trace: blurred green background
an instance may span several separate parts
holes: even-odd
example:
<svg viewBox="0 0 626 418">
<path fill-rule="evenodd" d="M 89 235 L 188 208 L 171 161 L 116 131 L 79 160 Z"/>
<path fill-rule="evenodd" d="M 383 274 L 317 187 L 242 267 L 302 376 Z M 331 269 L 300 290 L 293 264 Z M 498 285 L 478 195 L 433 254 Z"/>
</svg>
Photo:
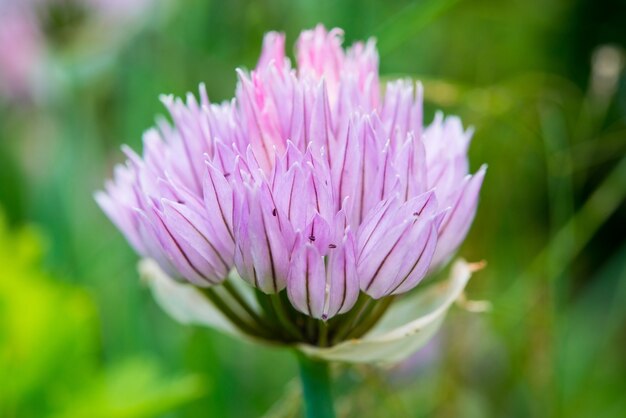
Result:
<svg viewBox="0 0 626 418">
<path fill-rule="evenodd" d="M 626 417 L 626 72 L 626 0 L 560 0 L 426 0 L 416 1 L 328 0 L 200 1 L 33 0 L 30 10 L 11 14 L 12 2 L 26 8 L 26 0 L 2 0 L 0 8 L 0 100 L 0 417 L 282 417 L 301 416 L 295 361 L 288 351 L 244 344 L 209 330 L 178 325 L 161 311 L 137 276 L 135 254 L 94 203 L 92 195 L 122 159 L 121 143 L 140 149 L 141 135 L 164 110 L 157 97 L 162 93 L 186 94 L 204 81 L 214 102 L 232 97 L 235 86 L 235 66 L 254 67 L 264 31 L 283 30 L 292 46 L 300 30 L 320 23 L 345 29 L 346 42 L 377 36 L 383 77 L 412 77 L 424 81 L 428 121 L 437 109 L 460 116 L 476 129 L 470 155 L 473 168 L 489 163 L 477 219 L 460 253 L 469 260 L 488 260 L 488 267 L 473 278 L 468 290 L 469 298 L 491 300 L 494 310 L 484 315 L 453 309 L 435 340 L 408 362 L 390 370 L 369 367 L 337 368 L 336 401 L 341 417 Z M 28 23 L 2 35 L 26 12 Z"/>
</svg>

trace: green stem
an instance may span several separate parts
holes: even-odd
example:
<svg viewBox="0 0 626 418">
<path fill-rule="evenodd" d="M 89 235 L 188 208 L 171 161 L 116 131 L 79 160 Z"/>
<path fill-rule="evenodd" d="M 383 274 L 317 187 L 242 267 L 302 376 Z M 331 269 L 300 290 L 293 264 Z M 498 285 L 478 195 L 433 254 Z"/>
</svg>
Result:
<svg viewBox="0 0 626 418">
<path fill-rule="evenodd" d="M 329 327 L 327 322 L 322 321 L 318 321 L 319 328 L 319 332 L 318 345 L 322 347 L 324 347 L 328 346 L 328 335 Z"/>
<path fill-rule="evenodd" d="M 334 418 L 335 416 L 330 387 L 330 383 L 329 363 L 312 359 L 300 353 L 297 354 L 299 364 L 301 380 L 302 384 L 306 418 Z"/>
<path fill-rule="evenodd" d="M 379 321 L 385 314 L 395 298 L 396 296 L 392 295 L 386 297 L 378 302 L 369 316 L 366 317 L 350 331 L 346 337 L 346 339 L 359 338 L 372 329 Z"/>
<path fill-rule="evenodd" d="M 337 316 L 329 320 L 329 333 L 332 340 L 336 343 L 336 336 L 346 332 L 345 328 L 349 327 L 352 322 L 368 298 L 364 293 L 360 293 L 358 298 L 353 307 L 346 313 Z"/>
<path fill-rule="evenodd" d="M 289 334 L 298 341 L 303 339 L 303 336 L 299 329 L 293 324 L 290 318 L 283 305 L 279 294 L 270 294 L 269 298 L 275 313 L 280 323 Z"/>
<path fill-rule="evenodd" d="M 343 341 L 360 322 L 363 317 L 369 314 L 376 302 L 372 299 L 368 297 L 363 299 L 360 306 L 355 305 L 352 309 L 347 318 L 345 318 L 345 322 L 339 326 L 333 338 L 334 342 L 337 343 Z"/>
<path fill-rule="evenodd" d="M 315 344 L 316 342 L 316 320 L 313 318 L 307 315 L 306 320 L 306 336 L 310 344 Z"/>
<path fill-rule="evenodd" d="M 238 328 L 243 332 L 261 338 L 269 338 L 265 332 L 258 329 L 242 318 L 223 301 L 220 295 L 217 294 L 213 288 L 200 288 L 200 290 L 216 307 L 227 318 Z"/>
<path fill-rule="evenodd" d="M 276 329 L 278 334 L 283 339 L 287 338 L 284 328 L 281 324 L 278 318 L 268 295 L 259 290 L 260 289 L 255 288 L 255 293 L 256 299 L 261 309 L 263 317 L 266 317 L 268 322 L 272 324 L 272 327 Z"/>
</svg>

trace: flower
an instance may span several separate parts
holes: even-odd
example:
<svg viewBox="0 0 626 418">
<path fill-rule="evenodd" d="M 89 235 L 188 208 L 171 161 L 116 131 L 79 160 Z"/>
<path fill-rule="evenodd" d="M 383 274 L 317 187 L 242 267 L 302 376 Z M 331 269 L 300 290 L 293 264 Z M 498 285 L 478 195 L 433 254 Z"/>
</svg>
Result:
<svg viewBox="0 0 626 418">
<path fill-rule="evenodd" d="M 249 73 L 239 69 L 235 99 L 221 104 L 211 103 L 202 84 L 198 100 L 190 93 L 185 101 L 168 96 L 161 97 L 174 123 L 161 122 L 145 133 L 142 156 L 125 147 L 128 161 L 116 167 L 114 178 L 95 199 L 144 260 L 141 270 L 149 278 L 158 300 L 180 320 L 202 322 L 254 338 L 298 345 L 306 354 L 334 360 L 348 360 L 345 343 L 353 350 L 355 338 L 365 342 L 394 317 L 410 297 L 392 304 L 396 296 L 411 291 L 430 272 L 443 266 L 461 244 L 474 218 L 485 167 L 471 176 L 468 172 L 467 150 L 472 132 L 464 129 L 459 119 L 438 114 L 429 126 L 422 126 L 422 87 L 403 79 L 389 83 L 381 95 L 375 42 L 357 43 L 344 52 L 339 28 L 328 31 L 322 25 L 301 34 L 296 47 L 296 69 L 285 55 L 285 35 L 273 32 L 266 35 L 257 67 Z M 419 343 L 431 325 L 436 327 L 450 304 L 461 294 L 471 269 L 462 262 L 455 267 L 446 292 L 436 293 L 438 302 L 428 319 L 420 318 L 382 340 L 398 345 L 394 335 L 420 335 Z M 402 352 L 415 350 L 416 342 L 397 346 Z"/>
</svg>

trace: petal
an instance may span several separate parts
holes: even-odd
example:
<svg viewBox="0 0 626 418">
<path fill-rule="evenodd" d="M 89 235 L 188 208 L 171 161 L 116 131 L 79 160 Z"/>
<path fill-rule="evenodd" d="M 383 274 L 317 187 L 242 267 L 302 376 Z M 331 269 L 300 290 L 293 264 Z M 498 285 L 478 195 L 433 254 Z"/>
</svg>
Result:
<svg viewBox="0 0 626 418">
<path fill-rule="evenodd" d="M 234 247 L 233 220 L 233 191 L 224 174 L 212 165 L 207 163 L 208 172 L 204 180 L 203 193 L 206 210 L 209 215 L 209 219 L 212 226 L 221 241 L 227 245 L 227 250 L 231 251 Z"/>
<path fill-rule="evenodd" d="M 272 193 L 276 196 L 276 202 L 279 209 L 286 214 L 289 220 L 296 229 L 302 229 L 307 221 L 307 199 L 303 198 L 304 194 L 302 191 L 305 183 L 305 175 L 299 163 L 294 163 L 286 174 L 276 179 L 276 183 Z"/>
<path fill-rule="evenodd" d="M 360 226 L 358 232 L 358 258 L 360 259 L 363 254 L 367 254 L 382 235 L 390 229 L 396 221 L 394 214 L 398 211 L 399 203 L 398 198 L 393 198 L 381 202 L 371 211 Z"/>
<path fill-rule="evenodd" d="M 283 289 L 286 285 L 289 268 L 289 262 L 292 232 L 288 223 L 281 222 L 282 214 L 277 211 L 273 203 L 271 194 L 266 187 L 261 188 L 255 186 L 247 191 L 247 197 L 248 205 L 244 208 L 237 237 L 238 255 L 235 259 L 236 265 L 242 277 L 266 293 L 276 293 Z"/>
<path fill-rule="evenodd" d="M 437 244 L 437 227 L 438 221 L 435 220 L 426 227 L 426 231 L 419 236 L 415 243 L 411 245 L 414 248 L 407 252 L 401 271 L 391 289 L 386 292 L 389 294 L 398 294 L 406 292 L 414 288 L 425 276 L 429 270 L 434 252 Z"/>
<path fill-rule="evenodd" d="M 163 250 L 182 277 L 199 286 L 206 286 L 218 283 L 225 279 L 228 269 L 225 264 L 213 264 L 213 260 L 207 260 L 194 246 L 186 240 L 178 229 L 182 229 L 188 226 L 189 230 L 193 230 L 193 226 L 189 225 L 187 221 L 182 217 L 176 218 L 174 222 L 170 224 L 165 214 L 153 206 L 148 213 L 148 217 L 157 236 L 159 242 Z"/>
<path fill-rule="evenodd" d="M 332 143 L 328 153 L 333 155 L 331 161 L 331 170 L 332 182 L 336 199 L 337 210 L 343 201 L 347 196 L 353 196 L 357 185 L 359 172 L 359 162 L 354 157 L 359 151 L 356 122 L 350 121 L 345 136 L 336 142 Z"/>
<path fill-rule="evenodd" d="M 426 177 L 425 150 L 422 141 L 418 139 L 410 132 L 407 139 L 397 151 L 396 159 L 395 163 L 396 169 L 400 176 L 402 184 L 401 194 L 406 201 L 413 197 L 425 192 L 427 184 Z"/>
<path fill-rule="evenodd" d="M 328 319 L 338 314 L 344 313 L 351 309 L 355 304 L 359 294 L 359 283 L 356 268 L 356 244 L 353 236 L 350 232 L 344 238 L 342 242 L 329 250 L 327 271 L 328 293 L 328 300 L 324 319 Z"/>
<path fill-rule="evenodd" d="M 281 72 L 286 60 L 285 53 L 285 36 L 283 33 L 275 32 L 267 32 L 263 39 L 262 51 L 256 68 L 261 69 L 267 67 L 272 62 Z"/>
<path fill-rule="evenodd" d="M 371 253 L 373 248 L 379 242 L 391 239 L 390 231 L 396 226 L 401 224 L 406 219 L 418 216 L 425 220 L 433 215 L 437 207 L 437 200 L 434 191 L 429 191 L 418 196 L 405 203 L 401 204 L 397 198 L 393 198 L 379 203 L 377 207 L 373 209 L 358 230 L 358 250 L 359 260 Z"/>
<path fill-rule="evenodd" d="M 388 238 L 378 242 L 374 245 L 372 251 L 365 256 L 360 258 L 358 266 L 358 272 L 361 289 L 373 298 L 377 299 L 386 295 L 386 291 L 392 286 L 395 281 L 399 271 L 399 267 L 404 259 L 407 244 L 413 239 L 417 229 L 416 224 L 410 221 L 404 221 L 401 225 L 397 225 L 389 231 Z"/>
<path fill-rule="evenodd" d="M 320 79 L 323 77 L 328 82 L 329 93 L 331 97 L 335 97 L 337 92 L 340 73 L 342 69 L 345 56 L 341 46 L 343 39 L 343 32 L 339 29 L 335 28 L 327 32 L 323 25 L 318 25 L 315 29 L 302 32 L 296 44 L 296 57 L 299 71 L 301 75 L 310 76 Z"/>
<path fill-rule="evenodd" d="M 145 244 L 146 248 L 147 257 L 154 259 L 167 274 L 174 279 L 181 279 L 181 274 L 178 269 L 174 264 L 172 260 L 172 256 L 168 254 L 161 242 L 153 222 L 145 211 L 137 209 L 133 212 L 137 221 L 138 230 L 142 240 Z"/>
<path fill-rule="evenodd" d="M 232 267 L 233 259 L 233 253 L 227 253 L 219 250 L 215 243 L 216 235 L 209 227 L 209 223 L 199 214 L 194 212 L 184 205 L 164 199 L 162 202 L 164 210 L 164 220 L 171 233 L 177 237 L 179 241 L 183 240 L 190 246 L 213 267 L 214 271 L 210 272 L 203 272 L 207 275 L 212 277 L 213 281 L 221 281 L 228 273 Z"/>
<path fill-rule="evenodd" d="M 235 250 L 234 261 L 237 271 L 241 278 L 254 287 L 259 287 L 259 279 L 254 264 L 251 253 L 251 244 L 248 229 L 248 217 L 246 216 L 237 224 L 236 235 L 237 240 Z"/>
<path fill-rule="evenodd" d="M 452 208 L 444 219 L 439 232 L 439 240 L 433 260 L 433 265 L 439 265 L 444 263 L 453 253 L 463 241 L 469 230 L 475 215 L 478 203 L 479 194 L 486 171 L 486 165 L 483 165 L 476 174 L 472 176 L 468 176 L 461 189 Z"/>
<path fill-rule="evenodd" d="M 325 303 L 326 285 L 326 279 L 324 259 L 315 246 L 308 242 L 306 238 L 300 236 L 297 240 L 296 249 L 292 257 L 288 281 L 287 290 L 289 299 L 294 307 L 301 312 L 318 319 L 322 318 L 324 313 L 323 311 Z"/>
<path fill-rule="evenodd" d="M 314 106 L 311 112 L 310 125 L 309 131 L 310 135 L 310 140 L 317 144 L 320 147 L 324 147 L 328 152 L 331 141 L 331 125 L 332 127 L 330 106 L 328 100 L 326 85 L 323 79 L 319 84 L 315 96 Z M 330 153 L 326 152 L 326 157 L 330 158 Z M 330 159 L 326 161 L 330 163 Z"/>
<path fill-rule="evenodd" d="M 321 254 L 325 254 L 332 239 L 333 239 L 331 227 L 321 215 L 315 214 L 313 218 L 303 231 L 304 235 L 304 239 L 308 240 L 310 244 L 315 246 Z"/>
<path fill-rule="evenodd" d="M 239 105 L 239 114 L 247 135 L 248 142 L 260 164 L 263 169 L 269 171 L 272 165 L 273 159 L 273 146 L 281 146 L 280 142 L 271 127 L 272 119 L 264 111 L 262 102 L 265 98 L 265 92 L 259 90 L 258 85 L 253 82 L 242 70 L 237 70 L 239 82 L 237 90 L 237 98 Z"/>
<path fill-rule="evenodd" d="M 351 197 L 351 225 L 356 228 L 365 218 L 369 212 L 380 200 L 382 194 L 381 185 L 377 181 L 380 161 L 382 152 L 381 148 L 384 144 L 382 138 L 378 137 L 371 123 L 370 119 L 367 116 L 357 132 L 357 140 L 360 148 L 356 154 L 357 158 L 353 164 L 352 169 L 356 169 L 356 183 L 354 189 L 347 191 L 347 195 Z"/>
<path fill-rule="evenodd" d="M 324 180 L 326 167 L 323 162 L 317 161 L 318 166 L 314 166 L 309 160 L 302 164 L 296 161 L 283 176 L 276 178 L 273 193 L 277 207 L 286 214 L 294 229 L 305 230 L 316 214 L 322 216 L 323 219 L 332 220 L 334 213 L 334 203 L 329 182 Z"/>
<path fill-rule="evenodd" d="M 390 216 L 390 224 L 396 224 L 389 229 L 379 227 L 369 238 L 365 250 L 360 253 L 358 268 L 361 289 L 375 299 L 385 296 L 397 290 L 399 286 L 404 286 L 407 280 L 417 272 L 421 274 L 415 283 L 422 278 L 429 266 L 436 241 L 436 237 L 430 233 L 435 221 L 432 213 L 438 204 L 432 192 L 418 197 L 399 207 L 398 211 Z"/>
</svg>

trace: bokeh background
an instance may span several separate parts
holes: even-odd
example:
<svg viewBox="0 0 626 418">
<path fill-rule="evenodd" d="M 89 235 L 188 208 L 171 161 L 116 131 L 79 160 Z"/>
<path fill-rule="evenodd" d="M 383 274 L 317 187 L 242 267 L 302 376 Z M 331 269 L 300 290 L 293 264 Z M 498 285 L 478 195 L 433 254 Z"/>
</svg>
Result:
<svg viewBox="0 0 626 418">
<path fill-rule="evenodd" d="M 314 0 L 214 1 L 120 0 L 0 0 L 0 417 L 300 417 L 296 363 L 288 351 L 245 344 L 206 329 L 179 326 L 159 309 L 136 273 L 137 258 L 91 197 L 122 159 L 121 143 L 140 149 L 141 134 L 164 109 L 157 98 L 160 93 L 186 94 L 204 81 L 212 101 L 228 100 L 234 92 L 236 66 L 253 67 L 266 30 L 283 30 L 292 45 L 299 31 L 319 23 L 344 28 L 346 42 L 376 36 L 384 77 L 410 77 L 424 81 L 428 121 L 437 109 L 462 116 L 464 123 L 476 127 L 470 156 L 474 169 L 484 162 L 490 164 L 476 221 L 460 253 L 471 261 L 487 259 L 488 267 L 471 279 L 468 296 L 493 302 L 492 312 L 478 315 L 454 308 L 435 340 L 409 361 L 390 370 L 371 367 L 337 368 L 336 402 L 341 417 L 626 417 L 626 72 L 626 2 L 622 0 L 416 0 Z"/>
</svg>

